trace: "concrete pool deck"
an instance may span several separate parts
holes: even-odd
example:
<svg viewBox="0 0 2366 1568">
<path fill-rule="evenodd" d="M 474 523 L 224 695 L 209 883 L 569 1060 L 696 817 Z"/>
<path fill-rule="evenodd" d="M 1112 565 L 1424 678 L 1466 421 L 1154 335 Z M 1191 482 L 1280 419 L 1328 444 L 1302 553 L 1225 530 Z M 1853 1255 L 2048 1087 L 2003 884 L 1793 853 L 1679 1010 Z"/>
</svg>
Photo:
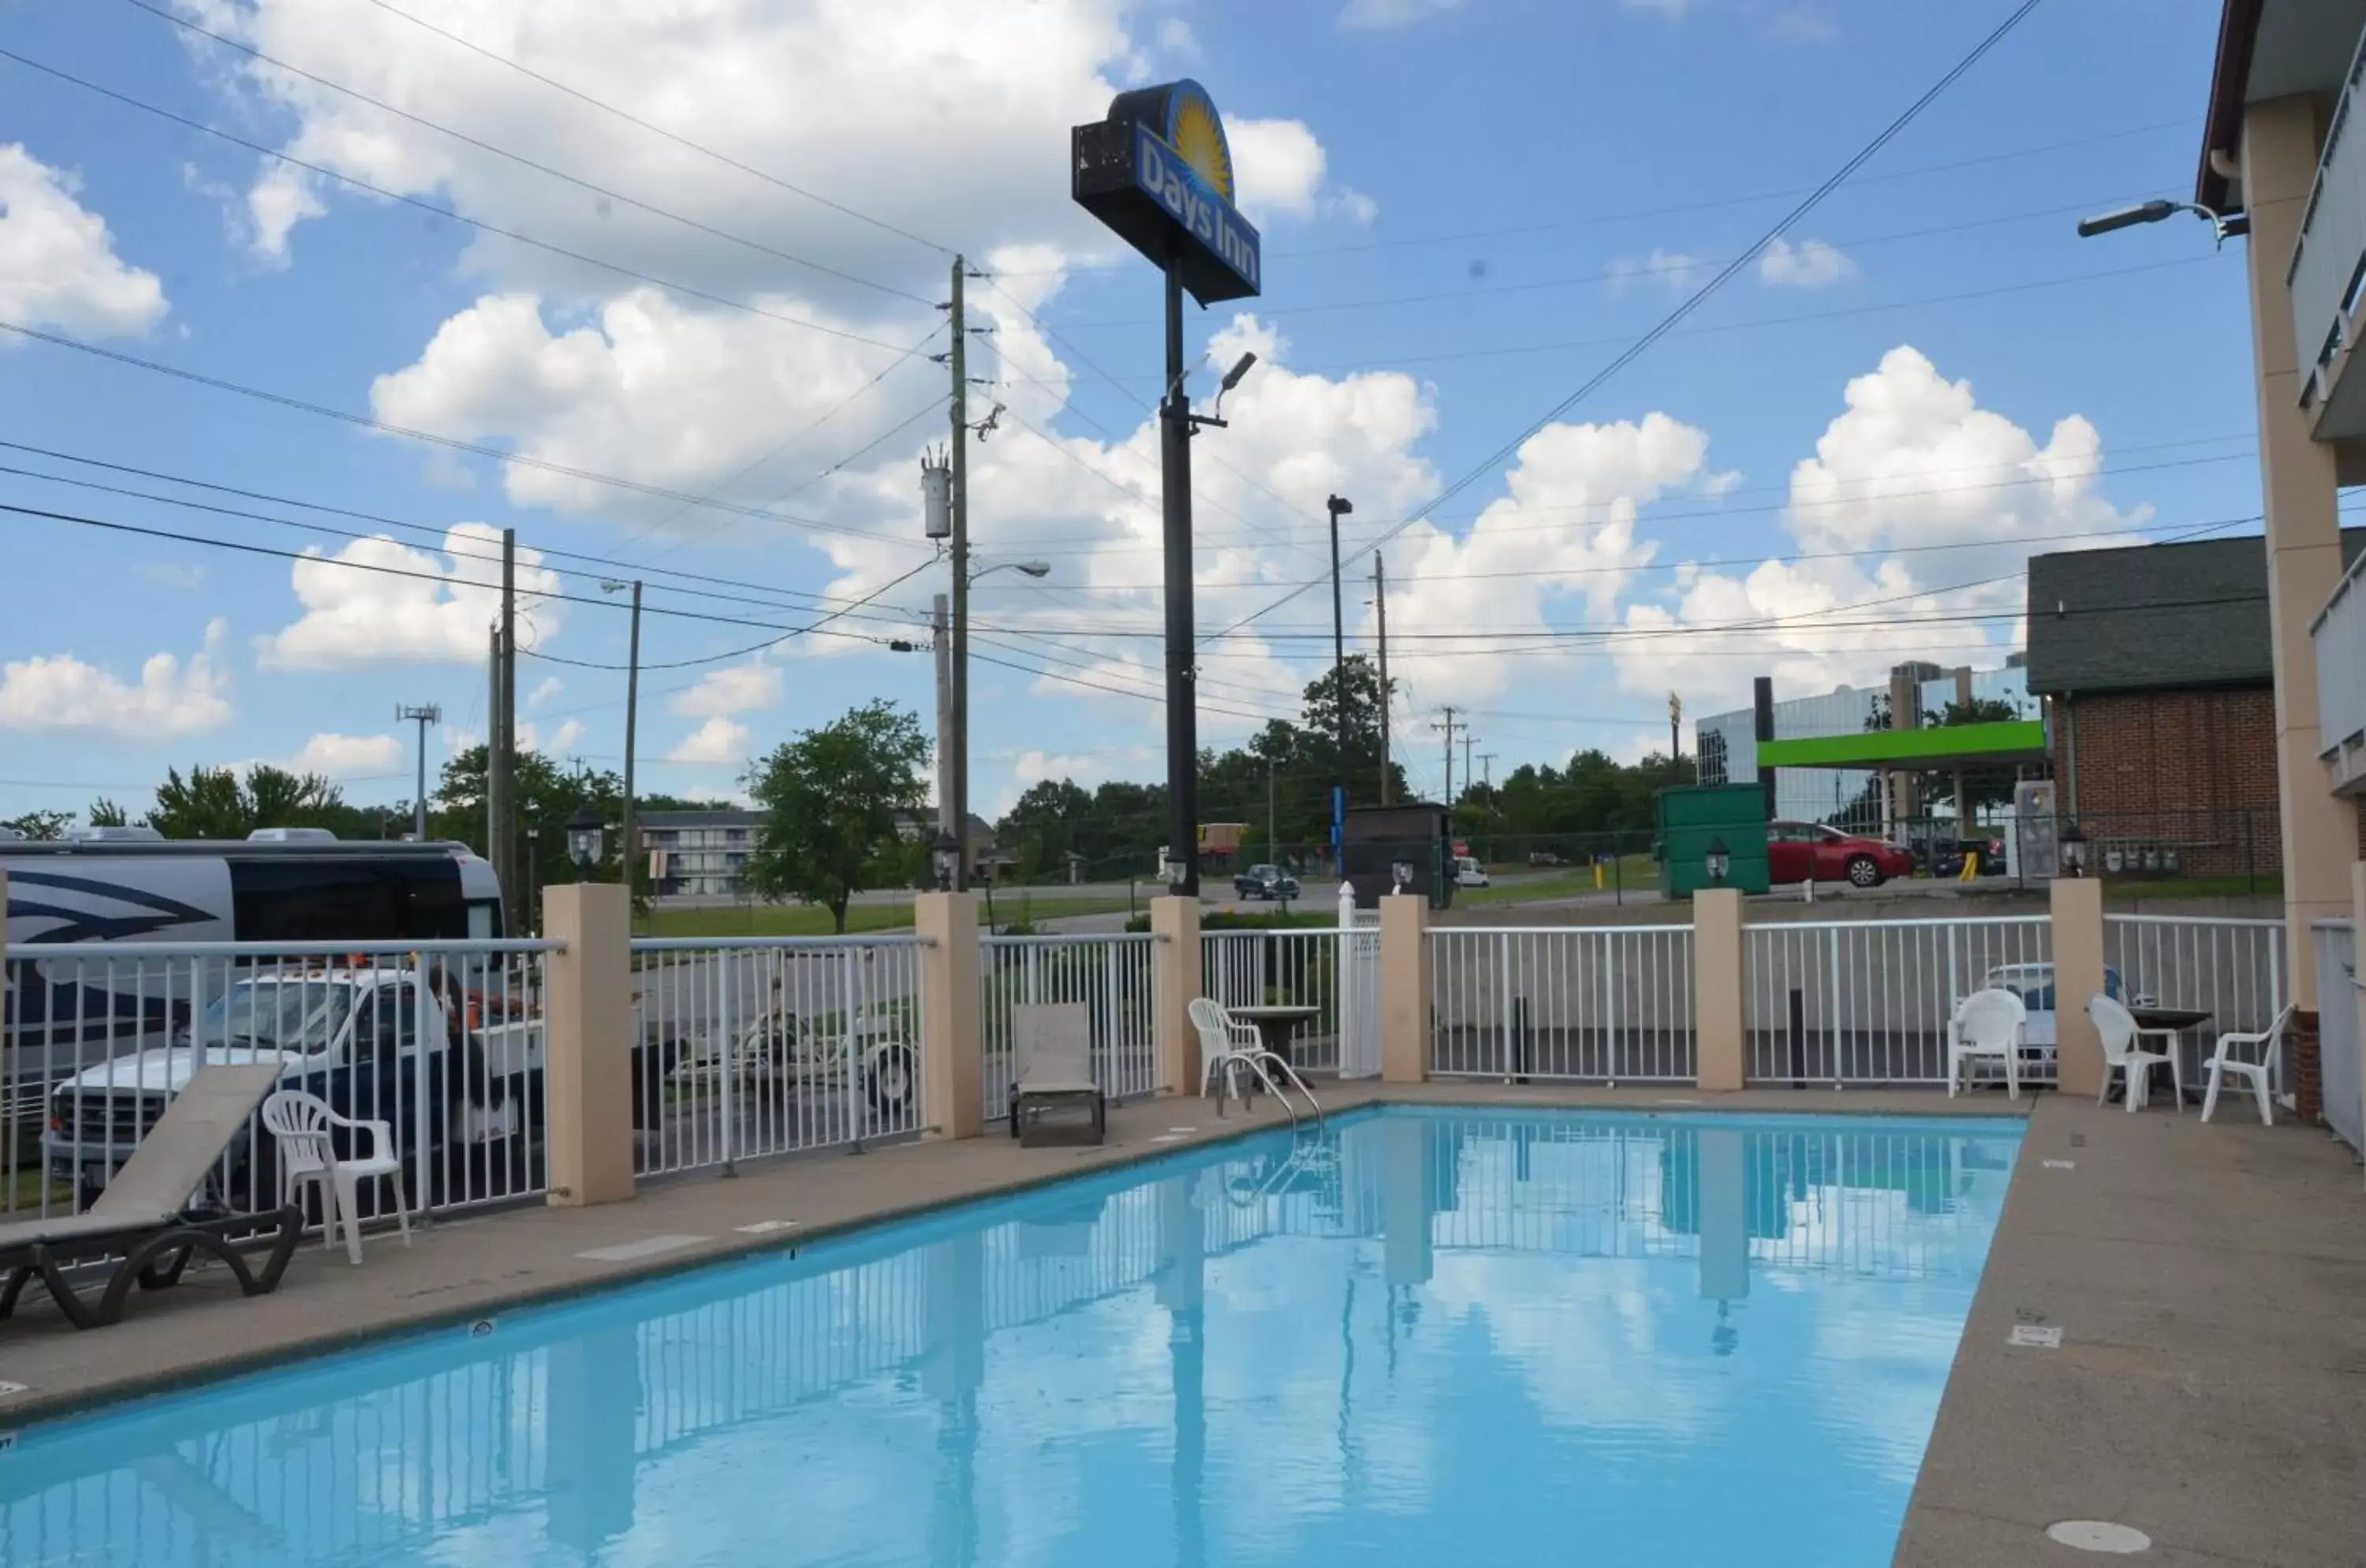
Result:
<svg viewBox="0 0 2366 1568">
<path fill-rule="evenodd" d="M 2157 1543 L 2142 1561 L 2201 1564 L 2354 1562 L 2366 1551 L 2366 1201 L 2352 1162 L 2319 1131 L 2224 1116 L 2209 1127 L 2162 1108 L 2136 1116 L 2055 1094 L 2013 1105 L 1992 1094 L 1951 1100 L 1927 1091 L 1605 1089 L 1537 1086 L 1326 1084 L 1328 1108 L 1390 1103 L 1815 1114 L 2030 1116 L 2014 1179 L 1941 1408 L 1897 1554 L 1904 1565 L 2094 1562 L 2042 1536 L 2057 1519 L 2105 1519 L 2140 1528 Z M 373 1234 L 363 1268 L 308 1247 L 274 1295 L 246 1301 L 220 1269 L 135 1303 L 124 1325 L 77 1335 L 37 1291 L 0 1329 L 0 1379 L 24 1389 L 0 1396 L 0 1430 L 521 1304 L 560 1298 L 1280 1125 L 1271 1101 L 1219 1119 L 1209 1101 L 1161 1099 L 1114 1109 L 1102 1147 L 1022 1149 L 1004 1136 L 807 1155 L 748 1168 L 734 1179 L 695 1177 L 646 1184 L 633 1201 L 580 1209 L 525 1208 L 438 1223 L 407 1253 L 391 1235 Z M 2059 1349 L 2010 1347 L 2016 1323 L 2062 1329 Z"/>
</svg>

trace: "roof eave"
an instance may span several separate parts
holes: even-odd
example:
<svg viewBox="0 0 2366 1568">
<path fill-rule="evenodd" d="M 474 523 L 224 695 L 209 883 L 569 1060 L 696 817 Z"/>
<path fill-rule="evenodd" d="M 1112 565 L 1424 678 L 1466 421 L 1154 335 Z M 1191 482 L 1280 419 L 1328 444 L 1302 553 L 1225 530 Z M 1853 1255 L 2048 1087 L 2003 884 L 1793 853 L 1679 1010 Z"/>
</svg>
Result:
<svg viewBox="0 0 2366 1568">
<path fill-rule="evenodd" d="M 2195 187 L 2195 203 L 2224 217 L 2240 209 L 2230 181 L 2213 167 L 2213 152 L 2224 152 L 2230 160 L 2238 156 L 2248 84 L 2257 36 L 2265 0 L 2225 0 L 2221 20 Z"/>
</svg>

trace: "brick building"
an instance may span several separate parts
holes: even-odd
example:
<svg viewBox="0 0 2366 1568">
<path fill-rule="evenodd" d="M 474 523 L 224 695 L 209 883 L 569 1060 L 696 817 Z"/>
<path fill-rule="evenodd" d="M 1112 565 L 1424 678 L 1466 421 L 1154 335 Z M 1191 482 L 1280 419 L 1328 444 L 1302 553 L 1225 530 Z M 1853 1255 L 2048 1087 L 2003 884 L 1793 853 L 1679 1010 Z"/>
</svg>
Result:
<svg viewBox="0 0 2366 1568">
<path fill-rule="evenodd" d="M 2275 874 L 2280 868 L 2279 780 L 2266 561 L 2256 536 L 2041 555 L 2030 561 L 2027 611 L 2028 690 L 2047 701 L 2060 810 L 2079 822 L 2103 868 L 2205 876 Z M 2366 543 L 2366 528 L 2342 535 L 2345 558 L 2354 559 Z"/>
</svg>

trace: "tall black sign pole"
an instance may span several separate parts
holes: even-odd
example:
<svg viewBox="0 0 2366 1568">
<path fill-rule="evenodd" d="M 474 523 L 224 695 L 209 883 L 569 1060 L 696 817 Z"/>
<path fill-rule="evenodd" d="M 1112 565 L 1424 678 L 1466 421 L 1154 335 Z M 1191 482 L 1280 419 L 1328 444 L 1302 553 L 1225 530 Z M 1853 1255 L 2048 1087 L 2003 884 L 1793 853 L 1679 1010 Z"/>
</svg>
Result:
<svg viewBox="0 0 2366 1568">
<path fill-rule="evenodd" d="M 1195 650 L 1190 459 L 1189 444 L 1192 432 L 1183 347 L 1183 286 L 1179 264 L 1170 258 L 1165 268 L 1166 395 L 1161 406 L 1167 776 L 1169 802 L 1168 876 L 1179 858 L 1182 873 L 1170 890 L 1195 898 L 1199 892 Z"/>
</svg>

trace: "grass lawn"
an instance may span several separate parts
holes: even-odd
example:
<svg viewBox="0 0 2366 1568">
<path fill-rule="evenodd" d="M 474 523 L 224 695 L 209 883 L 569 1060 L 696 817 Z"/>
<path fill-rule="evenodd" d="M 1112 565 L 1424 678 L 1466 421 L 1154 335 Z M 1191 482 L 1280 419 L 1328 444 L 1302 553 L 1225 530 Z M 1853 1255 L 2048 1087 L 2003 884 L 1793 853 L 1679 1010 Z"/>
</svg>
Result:
<svg viewBox="0 0 2366 1568">
<path fill-rule="evenodd" d="M 2279 900 L 2283 897 L 2281 875 L 2264 874 L 2257 877 L 2233 876 L 2211 878 L 2105 879 L 2106 903 L 2118 904 L 2175 899 L 2256 897 Z"/>
<path fill-rule="evenodd" d="M 1478 889 L 1457 889 L 1456 906 L 1477 907 L 1527 904 L 1568 898 L 1597 891 L 1592 866 L 1568 867 L 1544 875 Z M 1609 891 L 1622 884 L 1628 890 L 1656 890 L 1658 883 L 1657 863 L 1647 854 L 1625 856 L 1616 865 L 1605 864 L 1601 891 Z"/>
<path fill-rule="evenodd" d="M 649 912 L 644 934 L 665 937 L 828 936 L 835 933 L 828 910 L 818 907 L 758 904 L 710 908 L 661 908 Z M 1063 897 L 1043 890 L 997 890 L 993 899 L 993 917 L 997 925 L 1062 917 L 1124 911 L 1126 901 L 1106 897 Z M 913 923 L 913 904 L 905 899 L 890 903 L 856 903 L 848 909 L 848 934 L 909 930 Z M 985 900 L 980 900 L 980 921 L 986 920 Z"/>
</svg>

